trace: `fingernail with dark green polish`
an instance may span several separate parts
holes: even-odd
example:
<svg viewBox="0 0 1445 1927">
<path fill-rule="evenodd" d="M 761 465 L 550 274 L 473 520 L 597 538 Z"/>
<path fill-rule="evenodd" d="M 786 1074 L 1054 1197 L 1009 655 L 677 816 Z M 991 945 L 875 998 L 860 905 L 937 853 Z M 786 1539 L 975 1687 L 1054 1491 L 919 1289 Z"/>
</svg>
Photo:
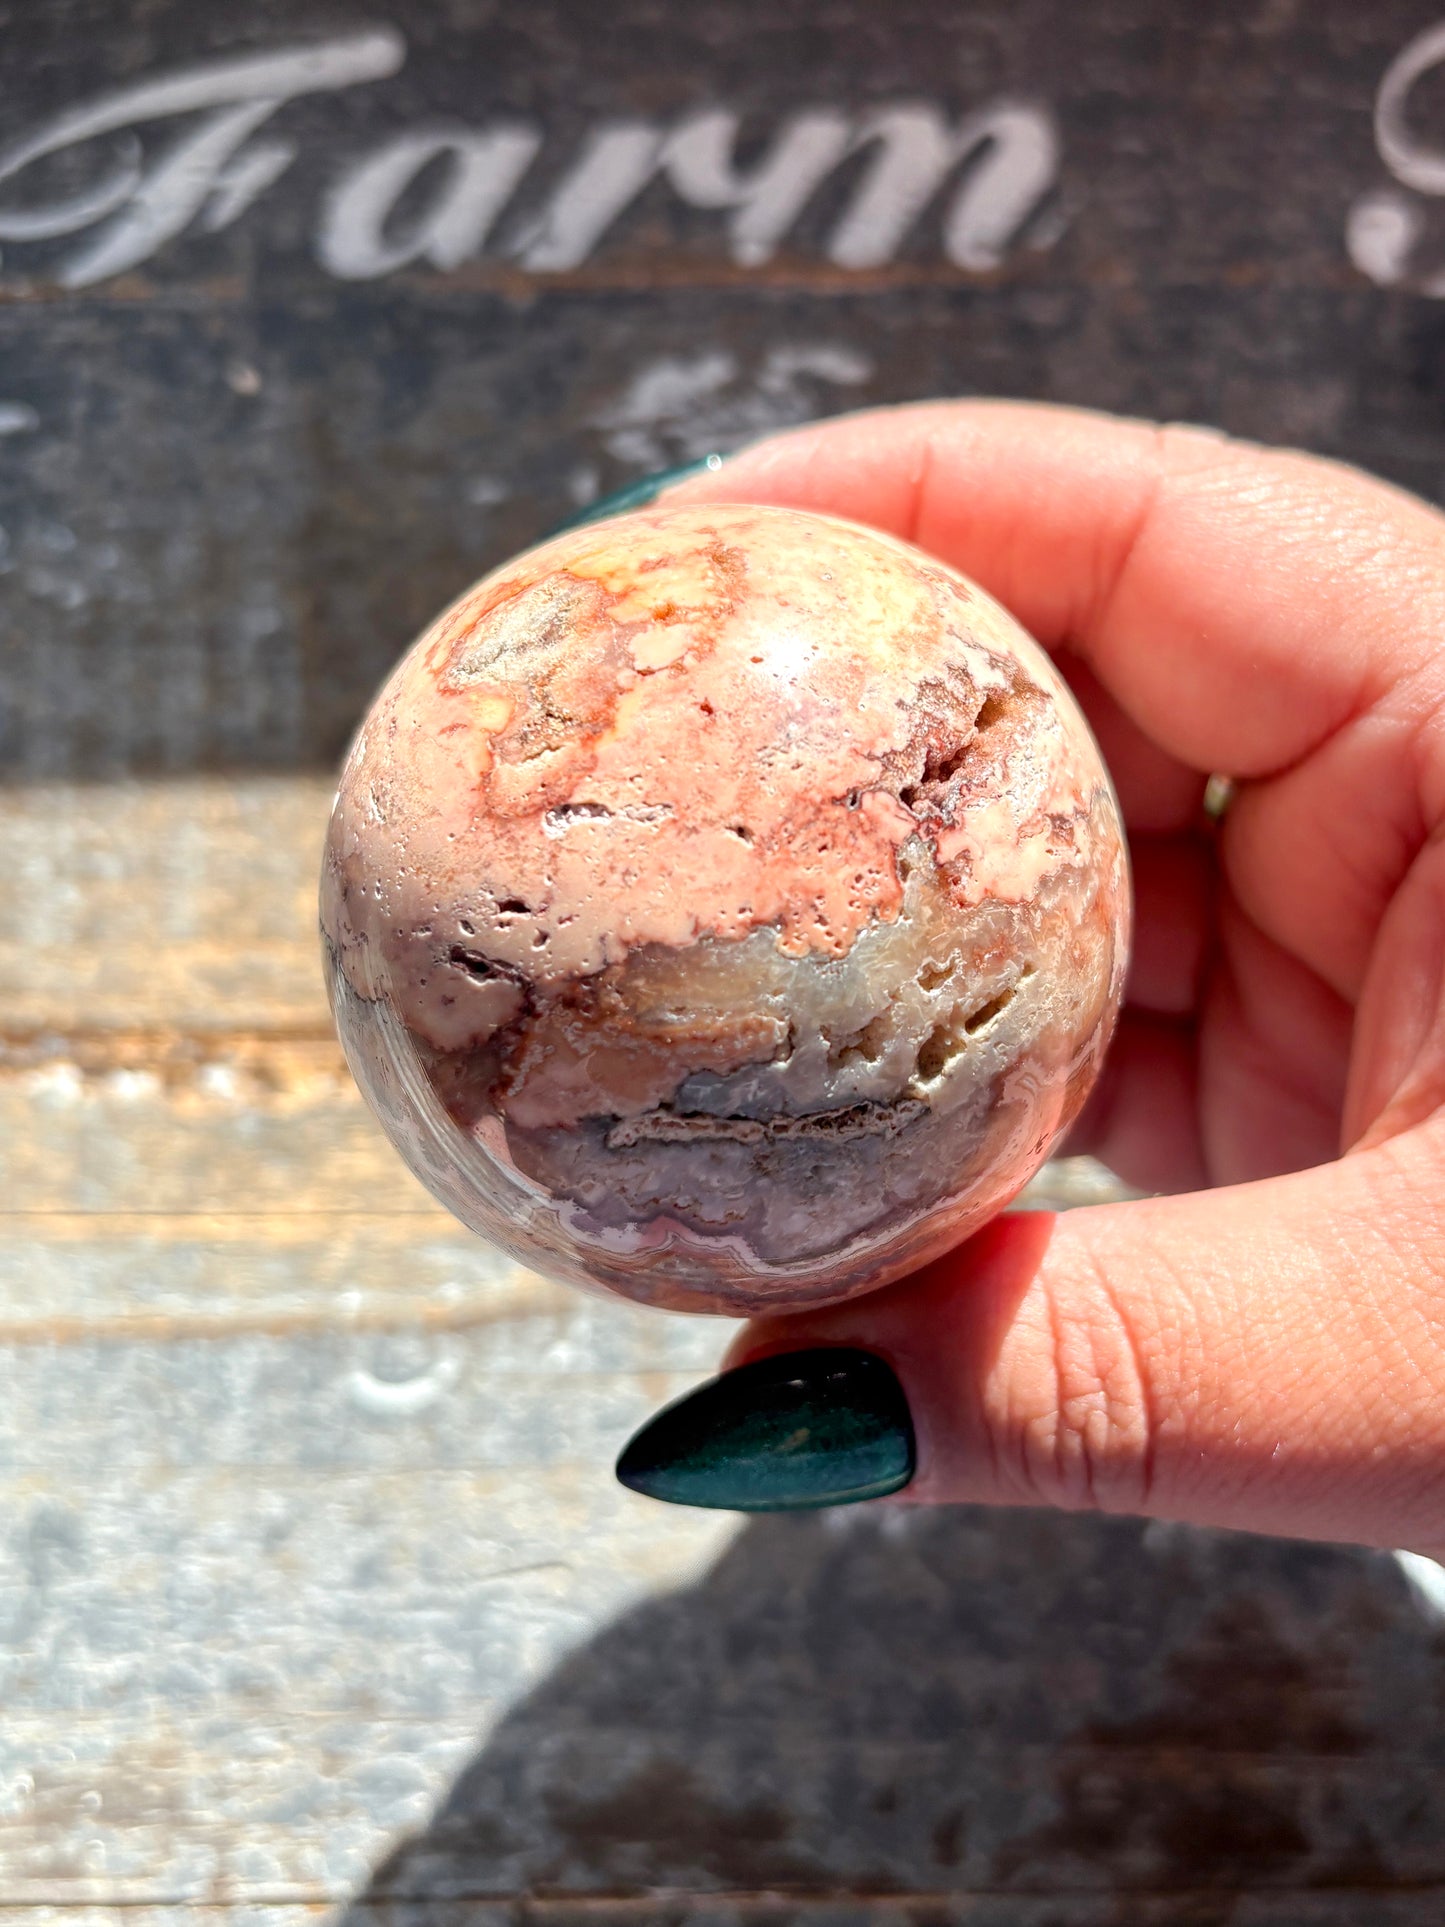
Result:
<svg viewBox="0 0 1445 1927">
<path fill-rule="evenodd" d="M 647 506 L 666 488 L 695 474 L 721 469 L 724 457 L 719 453 L 713 452 L 694 460 L 641 478 L 582 508 L 550 529 L 544 540 L 585 524 Z"/>
<path fill-rule="evenodd" d="M 905 1395 L 892 1368 L 876 1355 L 848 1347 L 777 1354 L 739 1367 L 707 1383 L 657 1414 L 628 1444 L 616 1465 L 617 1478 L 631 1489 L 670 1503 L 751 1512 L 802 1509 L 851 1503 L 895 1492 L 908 1484 L 915 1470 L 915 1433 Z"/>
</svg>

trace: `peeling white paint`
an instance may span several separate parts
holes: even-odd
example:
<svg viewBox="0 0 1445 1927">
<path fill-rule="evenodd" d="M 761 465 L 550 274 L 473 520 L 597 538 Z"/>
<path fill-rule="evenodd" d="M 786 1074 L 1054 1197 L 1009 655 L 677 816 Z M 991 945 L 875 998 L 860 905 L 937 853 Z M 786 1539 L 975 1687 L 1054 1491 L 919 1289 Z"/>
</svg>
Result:
<svg viewBox="0 0 1445 1927">
<path fill-rule="evenodd" d="M 383 1380 L 363 1368 L 353 1369 L 346 1378 L 346 1392 L 352 1403 L 369 1414 L 382 1417 L 408 1417 L 417 1415 L 435 1405 L 457 1381 L 461 1367 L 456 1357 L 448 1356 L 440 1359 L 427 1371 L 406 1380 Z"/>
<path fill-rule="evenodd" d="M 740 445 L 745 441 L 815 416 L 828 388 L 861 386 L 871 378 L 874 365 L 868 356 L 845 343 L 776 343 L 750 369 L 731 351 L 708 349 L 691 356 L 661 356 L 640 367 L 617 397 L 595 413 L 590 424 L 602 431 L 603 447 L 618 461 L 645 473 Z"/>
</svg>

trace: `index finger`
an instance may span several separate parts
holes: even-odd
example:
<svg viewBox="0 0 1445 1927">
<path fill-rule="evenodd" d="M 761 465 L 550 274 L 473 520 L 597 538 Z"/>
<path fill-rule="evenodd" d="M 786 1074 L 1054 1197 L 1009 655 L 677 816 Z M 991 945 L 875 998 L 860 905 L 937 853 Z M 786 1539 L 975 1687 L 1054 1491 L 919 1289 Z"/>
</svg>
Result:
<svg viewBox="0 0 1445 1927">
<path fill-rule="evenodd" d="M 946 559 L 998 597 L 1045 646 L 1075 651 L 1142 734 L 1192 770 L 1274 780 L 1246 785 L 1227 818 L 1222 850 L 1229 885 L 1253 923 L 1351 1002 L 1358 997 L 1383 912 L 1427 838 L 1445 818 L 1445 682 L 1437 639 L 1445 632 L 1445 519 L 1418 499 L 1338 462 L 1247 444 L 1201 428 L 1155 425 L 1039 404 L 961 401 L 871 411 L 785 433 L 731 458 L 718 472 L 681 484 L 674 499 L 745 499 L 831 512 L 889 530 Z"/>
<path fill-rule="evenodd" d="M 898 534 L 950 562 L 997 596 L 1045 646 L 1076 649 L 1129 714 L 1162 746 L 1197 769 L 1255 777 L 1296 762 L 1433 649 L 1445 606 L 1440 518 L 1416 499 L 1335 462 L 1234 441 L 1211 430 L 1150 424 L 1039 404 L 965 400 L 870 411 L 787 432 L 729 459 L 721 470 L 681 485 L 673 499 L 745 498 L 839 514 Z"/>
</svg>

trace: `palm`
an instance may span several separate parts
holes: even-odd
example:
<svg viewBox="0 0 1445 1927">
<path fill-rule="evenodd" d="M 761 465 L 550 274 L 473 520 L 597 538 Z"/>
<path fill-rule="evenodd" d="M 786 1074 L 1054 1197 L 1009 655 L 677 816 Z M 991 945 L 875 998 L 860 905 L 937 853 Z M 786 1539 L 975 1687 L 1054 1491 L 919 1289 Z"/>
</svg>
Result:
<svg viewBox="0 0 1445 1927">
<path fill-rule="evenodd" d="M 1163 750 L 1133 725 L 1077 658 L 1064 654 L 1059 659 L 1106 748 L 1130 834 L 1136 893 L 1134 956 L 1120 1026 L 1101 1085 L 1064 1149 L 1097 1155 L 1130 1184 L 1149 1191 L 1176 1191 L 1261 1178 L 1323 1162 L 1337 1154 L 1351 1037 L 1352 1005 L 1299 956 L 1265 935 L 1240 902 L 1235 873 L 1248 900 L 1279 900 L 1300 860 L 1299 850 L 1235 835 L 1236 824 L 1272 807 L 1269 782 L 1236 798 L 1226 823 L 1215 827 L 1203 813 L 1205 778 Z"/>
<path fill-rule="evenodd" d="M 1007 1218 L 914 1279 L 832 1311 L 751 1328 L 748 1348 L 846 1342 L 897 1359 L 922 1409 L 920 1499 L 1046 1501 L 1383 1544 L 1445 1545 L 1445 1366 L 1439 1201 L 1445 1186 L 1445 518 L 1357 471 L 1216 436 L 1052 408 L 971 402 L 858 415 L 761 445 L 692 491 L 827 510 L 907 536 L 981 582 L 1061 661 L 1094 725 L 1120 794 L 1134 859 L 1138 921 L 1126 1006 L 1101 1086 L 1074 1136 L 1142 1188 L 1186 1194 L 1041 1219 Z M 1233 775 L 1239 790 L 1217 829 L 1203 819 L 1205 775 Z"/>
</svg>

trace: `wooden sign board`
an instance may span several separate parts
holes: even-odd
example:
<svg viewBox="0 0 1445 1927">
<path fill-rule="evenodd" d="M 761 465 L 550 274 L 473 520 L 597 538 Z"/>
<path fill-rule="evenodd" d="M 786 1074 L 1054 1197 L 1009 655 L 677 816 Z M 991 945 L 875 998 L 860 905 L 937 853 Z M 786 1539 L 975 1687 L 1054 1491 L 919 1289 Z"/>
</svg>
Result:
<svg viewBox="0 0 1445 1927">
<path fill-rule="evenodd" d="M 1433 495 L 1444 471 L 1445 18 L 1408 0 L 1208 9 L 1014 0 L 942 8 L 932 0 L 733 0 L 708 8 L 581 0 L 410 0 L 379 12 L 268 1 L 92 7 L 56 0 L 0 23 L 0 768 L 14 777 L 330 766 L 388 662 L 441 603 L 570 509 L 638 474 L 818 413 L 945 393 L 1017 394 L 1210 423 L 1345 455 Z"/>
</svg>

